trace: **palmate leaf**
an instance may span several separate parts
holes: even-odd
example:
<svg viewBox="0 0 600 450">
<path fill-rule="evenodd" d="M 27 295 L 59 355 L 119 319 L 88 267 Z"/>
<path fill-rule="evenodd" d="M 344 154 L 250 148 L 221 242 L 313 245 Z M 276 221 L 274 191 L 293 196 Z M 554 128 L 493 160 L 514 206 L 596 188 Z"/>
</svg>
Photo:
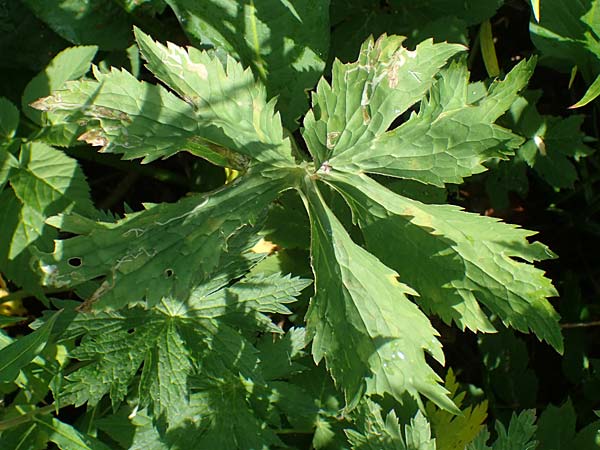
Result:
<svg viewBox="0 0 600 450">
<path fill-rule="evenodd" d="M 423 394 L 449 410 L 457 410 L 452 402 L 447 399 L 445 390 L 438 384 L 439 378 L 425 360 L 424 349 L 443 365 L 444 357 L 436 332 L 424 314 L 405 296 L 416 292 L 397 280 L 397 273 L 383 264 L 374 256 L 354 243 L 338 220 L 324 202 L 316 186 L 307 186 L 307 198 L 312 230 L 311 247 L 316 289 L 307 316 L 307 329 L 313 339 L 312 352 L 317 364 L 323 357 L 337 385 L 344 391 L 348 406 L 353 407 L 364 393 L 382 395 L 389 392 L 401 401 L 403 392 L 408 392 L 416 398 Z"/>
<path fill-rule="evenodd" d="M 281 166 L 293 165 L 290 140 L 284 137 L 279 115 L 274 112 L 274 101 L 267 102 L 265 88 L 254 80 L 252 73 L 229 57 L 225 68 L 216 56 L 191 48 L 187 50 L 169 43 L 167 47 L 157 43 L 136 28 L 139 46 L 150 70 L 183 98 L 177 97 L 162 87 L 139 81 L 126 71 L 114 69 L 105 74 L 95 70 L 96 81 L 86 80 L 66 83 L 65 88 L 34 103 L 34 107 L 42 110 L 72 113 L 71 121 L 87 122 L 88 130 L 78 138 L 101 148 L 103 152 L 122 153 L 126 159 L 144 158 L 143 163 L 168 157 L 182 150 L 187 150 L 216 164 L 242 170 L 253 160 Z"/>
<path fill-rule="evenodd" d="M 492 331 L 493 327 L 478 302 L 482 303 L 491 312 L 498 315 L 506 325 L 524 332 L 532 331 L 560 352 L 563 347 L 557 314 L 545 297 L 556 296 L 556 291 L 542 271 L 522 261 L 531 262 L 546 259 L 553 256 L 545 246 L 539 243 L 529 243 L 526 238 L 535 233 L 500 222 L 496 219 L 463 212 L 458 207 L 447 205 L 427 205 L 395 194 L 365 175 L 356 175 L 332 171 L 323 177 L 346 198 L 365 237 L 368 249 L 400 274 L 400 280 L 417 290 L 420 295 L 418 302 L 427 309 L 439 315 L 446 322 L 454 321 L 458 326 L 476 331 Z"/>
<path fill-rule="evenodd" d="M 207 282 L 215 273 L 217 268 L 222 271 L 232 259 L 236 261 L 240 253 L 249 250 L 257 240 L 255 227 L 260 224 L 266 206 L 275 198 L 286 183 L 285 179 L 270 177 L 268 171 L 255 168 L 260 174 L 250 170 L 247 175 L 236 180 L 235 184 L 211 194 L 200 194 L 184 198 L 175 203 L 154 205 L 145 211 L 131 214 L 116 222 L 98 222 L 78 216 L 54 217 L 49 222 L 65 231 L 77 233 L 76 237 L 56 241 L 53 255 L 39 254 L 40 266 L 45 275 L 44 283 L 55 287 L 73 286 L 104 276 L 104 281 L 87 301 L 86 308 L 96 303 L 103 307 L 115 308 L 146 299 L 150 305 L 156 304 L 164 297 L 187 298 L 193 288 Z M 252 263 L 247 260 L 246 267 Z"/>
<path fill-rule="evenodd" d="M 201 378 L 204 388 L 195 381 L 196 389 L 214 390 L 224 389 L 224 378 L 230 381 L 242 377 L 249 380 L 263 381 L 258 368 L 259 352 L 243 334 L 259 331 L 282 332 L 263 314 L 268 313 L 290 314 L 284 305 L 292 301 L 309 283 L 301 279 L 275 275 L 265 278 L 248 277 L 228 288 L 211 282 L 209 286 L 203 286 L 193 292 L 186 303 L 166 297 L 153 309 L 136 307 L 115 312 L 101 312 L 78 315 L 63 336 L 66 340 L 83 334 L 82 342 L 71 356 L 90 363 L 68 376 L 69 383 L 62 394 L 62 400 L 80 405 L 87 401 L 92 407 L 107 393 L 115 407 L 124 399 L 139 368 L 143 365 L 139 386 L 140 407 L 150 406 L 156 419 L 164 417 L 169 424 L 177 423 L 181 410 L 189 406 L 191 376 L 201 368 Z M 230 273 L 223 283 L 240 275 L 239 270 Z"/>
<path fill-rule="evenodd" d="M 433 403 L 428 403 L 426 407 L 427 415 L 430 421 L 434 434 L 436 442 L 436 450 L 463 450 L 468 443 L 472 442 L 484 427 L 483 424 L 487 416 L 487 400 L 474 406 L 463 406 L 466 392 L 458 392 L 459 386 L 453 371 L 449 369 L 445 381 L 445 387 L 449 390 L 452 399 L 461 411 L 461 415 L 453 415 L 441 409 L 437 409 Z"/>
<path fill-rule="evenodd" d="M 490 436 L 488 431 L 484 430 L 479 434 L 475 440 L 466 447 L 467 450 L 533 450 L 537 448 L 537 442 L 534 437 L 537 428 L 535 424 L 535 412 L 532 410 L 526 410 L 517 415 L 514 412 L 509 423 L 508 429 L 498 420 L 495 425 L 497 436 L 496 440 L 490 448 L 486 443 Z"/>
<path fill-rule="evenodd" d="M 419 394 L 427 396 L 443 408 L 457 411 L 423 356 L 426 351 L 443 364 L 443 352 L 428 319 L 406 295 L 417 296 L 414 302 L 445 320 L 476 331 L 494 331 L 486 311 L 498 315 L 504 323 L 525 332 L 532 331 L 562 352 L 562 341 L 556 313 L 546 298 L 557 294 L 550 281 L 530 263 L 553 256 L 544 246 L 526 241 L 533 233 L 487 218 L 462 212 L 459 207 L 423 204 L 391 192 L 363 172 L 373 172 L 442 186 L 484 170 L 483 161 L 508 154 L 522 139 L 493 123 L 508 109 L 533 72 L 534 61 L 521 62 L 503 81 L 495 83 L 472 104 L 468 100 L 468 73 L 461 62 L 439 72 L 448 59 L 461 50 L 462 46 L 422 42 L 412 53 L 401 47 L 402 38 L 382 36 L 377 41 L 367 40 L 355 64 L 334 63 L 331 85 L 321 80 L 313 97 L 313 109 L 306 116 L 303 134 L 318 170 L 308 175 L 301 189 L 306 197 L 311 223 L 311 249 L 316 288 L 307 316 L 308 330 L 313 338 L 313 355 L 317 363 L 324 357 L 336 383 L 344 390 L 349 407 L 354 406 L 362 394 L 391 394 L 400 400 L 404 391 L 419 399 Z M 366 250 L 356 245 L 324 201 L 314 180 L 324 181 L 344 196 L 365 239 Z M 420 112 L 396 129 L 387 131 L 400 114 L 423 97 L 431 87 L 429 98 L 421 102 Z"/>
<path fill-rule="evenodd" d="M 382 414 L 381 407 L 376 403 L 366 399 L 358 410 L 357 419 L 357 424 L 360 431 L 353 429 L 344 430 L 354 450 L 436 450 L 436 440 L 432 438 L 429 423 L 420 411 L 405 427 L 404 434 L 394 410 L 389 411 L 384 421 Z"/>
<path fill-rule="evenodd" d="M 423 101 L 418 115 L 414 115 L 402 125 L 371 140 L 359 143 L 349 151 L 336 155 L 329 159 L 329 164 L 337 169 L 347 171 L 360 171 L 382 174 L 442 186 L 446 183 L 461 183 L 465 177 L 487 170 L 482 163 L 494 157 L 506 158 L 523 140 L 519 137 L 494 123 L 510 106 L 516 100 L 518 92 L 524 88 L 533 71 L 535 60 L 529 60 L 521 63 L 507 75 L 505 79 L 492 85 L 487 95 L 473 105 L 468 104 L 468 72 L 464 63 L 454 63 L 442 72 L 427 101 Z"/>
</svg>

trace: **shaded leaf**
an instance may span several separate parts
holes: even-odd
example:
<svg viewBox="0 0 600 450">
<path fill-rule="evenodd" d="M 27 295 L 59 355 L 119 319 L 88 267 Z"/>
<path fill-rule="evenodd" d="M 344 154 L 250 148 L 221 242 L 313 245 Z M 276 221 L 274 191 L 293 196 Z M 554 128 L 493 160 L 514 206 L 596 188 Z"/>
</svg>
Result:
<svg viewBox="0 0 600 450">
<path fill-rule="evenodd" d="M 6 140 L 10 139 L 15 135 L 19 122 L 19 110 L 14 105 L 14 104 L 4 97 L 0 97 L 0 140 Z M 2 180 L 0 177 L 0 183 Z"/>
<path fill-rule="evenodd" d="M 235 0 L 210 0 L 199 2 L 192 0 L 168 0 L 185 31 L 198 46 L 212 47 L 238 58 L 244 66 L 251 67 L 255 75 L 266 85 L 269 98 L 279 96 L 278 104 L 285 126 L 292 131 L 298 127 L 296 119 L 308 109 L 308 99 L 304 91 L 314 87 L 324 68 L 329 45 L 329 0 L 308 0 L 293 3 L 286 0 L 255 0 L 251 2 L 239 2 Z"/>
<path fill-rule="evenodd" d="M 125 49 L 131 40 L 131 23 L 127 14 L 114 2 L 108 2 L 101 0 L 64 0 L 59 3 L 49 4 L 42 0 L 24 0 L 25 4 L 33 11 L 35 15 L 50 26 L 54 31 L 65 39 L 76 45 L 96 44 L 103 50 Z"/>
<path fill-rule="evenodd" d="M 86 74 L 97 51 L 97 46 L 83 46 L 67 48 L 54 57 L 45 70 L 32 79 L 24 90 L 22 100 L 22 109 L 25 115 L 39 125 L 44 125 L 44 121 L 41 112 L 32 109 L 29 104 L 42 97 L 48 96 L 51 92 L 62 88 L 66 81 L 76 79 Z"/>
<path fill-rule="evenodd" d="M 25 336 L 15 340 L 9 345 L 0 350 L 0 382 L 13 382 L 21 370 L 35 358 L 44 348 L 48 343 L 53 325 L 60 312 L 56 312 L 44 325 L 38 329 Z"/>
<path fill-rule="evenodd" d="M 420 411 L 405 427 L 403 432 L 394 410 L 390 411 L 384 419 L 382 413 L 381 407 L 374 402 L 366 400 L 359 410 L 357 424 L 360 431 L 350 429 L 344 430 L 354 450 L 436 450 L 436 440 L 431 435 L 429 423 Z"/>
</svg>

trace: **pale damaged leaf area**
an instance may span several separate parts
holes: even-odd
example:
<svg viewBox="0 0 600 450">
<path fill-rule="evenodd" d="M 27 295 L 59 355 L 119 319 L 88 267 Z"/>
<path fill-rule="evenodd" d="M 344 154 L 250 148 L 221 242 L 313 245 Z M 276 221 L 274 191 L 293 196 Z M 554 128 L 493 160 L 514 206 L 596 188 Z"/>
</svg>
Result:
<svg viewBox="0 0 600 450">
<path fill-rule="evenodd" d="M 493 123 L 509 109 L 527 83 L 535 66 L 535 59 L 520 62 L 503 80 L 491 85 L 485 97 L 470 105 L 467 99 L 469 94 L 468 72 L 464 63 L 454 63 L 440 73 L 438 81 L 431 90 L 429 97 L 421 102 L 419 113 L 412 115 L 405 123 L 369 141 L 361 142 L 348 151 L 329 160 L 329 164 L 337 169 L 354 172 L 361 171 L 414 180 L 442 187 L 446 183 L 461 183 L 464 178 L 487 170 L 482 163 L 493 158 L 506 159 L 524 141 L 521 137 Z"/>
<path fill-rule="evenodd" d="M 44 222 L 49 215 L 73 212 L 93 217 L 96 211 L 92 204 L 86 179 L 76 160 L 71 158 L 60 151 L 40 142 L 32 142 L 21 145 L 18 162 L 11 154 L 7 162 L 10 164 L 9 181 L 11 189 L 5 189 L 0 194 L 0 201 L 3 207 L 0 217 L 0 263 L 5 274 L 21 286 L 33 292 L 39 292 L 40 275 L 32 266 L 31 261 L 34 250 L 34 246 L 44 251 L 51 251 L 58 232 Z"/>
<path fill-rule="evenodd" d="M 67 83 L 65 89 L 56 91 L 50 96 L 39 100 L 32 105 L 40 110 L 70 112 L 70 120 L 86 126 L 87 131 L 78 138 L 109 153 L 122 153 L 126 159 L 142 158 L 146 162 L 169 157 L 180 151 L 188 151 L 216 164 L 241 170 L 246 168 L 253 160 L 277 166 L 293 165 L 290 140 L 284 137 L 280 117 L 274 110 L 275 101 L 267 102 L 265 87 L 254 80 L 252 73 L 229 57 L 225 68 L 216 56 L 191 48 L 187 50 L 170 43 L 166 46 L 157 43 L 140 31 L 136 30 L 140 49 L 151 71 L 182 97 L 176 96 L 161 86 L 140 81 L 124 70 L 112 69 L 107 74 L 94 70 L 95 81 L 85 80 Z"/>
<path fill-rule="evenodd" d="M 239 259 L 240 252 L 246 252 L 257 242 L 256 228 L 260 225 L 265 208 L 278 194 L 283 181 L 256 175 L 252 171 L 234 185 L 210 194 L 199 194 L 181 199 L 178 203 L 153 205 L 144 211 L 131 214 L 116 222 L 98 222 L 73 215 L 50 219 L 50 223 L 65 231 L 79 234 L 75 237 L 56 241 L 54 255 L 39 254 L 39 265 L 46 285 L 57 287 L 75 286 L 91 280 L 102 279 L 92 295 L 86 299 L 84 310 L 96 305 L 107 308 L 117 308 L 146 299 L 150 305 L 156 304 L 164 297 L 187 298 L 194 287 L 203 283 L 220 271 L 226 271 L 230 261 Z"/>
<path fill-rule="evenodd" d="M 546 298 L 558 295 L 550 280 L 530 263 L 554 257 L 547 247 L 537 242 L 529 243 L 527 239 L 533 232 L 503 223 L 497 219 L 464 212 L 459 207 L 448 205 L 428 205 L 395 194 L 365 175 L 331 172 L 325 180 L 342 194 L 351 207 L 355 218 L 363 232 L 369 251 L 400 274 L 400 280 L 415 289 L 420 295 L 416 301 L 426 309 L 437 314 L 447 323 L 454 322 L 462 329 L 468 328 L 474 331 L 494 331 L 488 316 L 478 304 L 483 304 L 489 312 L 498 315 L 504 324 L 523 332 L 533 331 L 540 340 L 544 340 L 562 353 L 563 345 L 557 314 Z"/>
<path fill-rule="evenodd" d="M 352 150 L 355 146 L 370 142 L 385 132 L 396 118 L 421 99 L 434 82 L 434 77 L 443 65 L 454 55 L 466 49 L 462 45 L 442 43 L 435 45 L 431 39 L 419 44 L 413 52 L 401 47 L 404 38 L 397 36 L 388 36 L 384 35 L 375 41 L 371 38 L 362 45 L 358 61 L 354 63 L 344 64 L 336 60 L 333 64 L 331 85 L 324 78 L 320 81 L 312 98 L 312 109 L 305 115 L 303 136 L 316 163 L 320 165 L 326 161 Z"/>
<path fill-rule="evenodd" d="M 317 364 L 323 357 L 337 385 L 344 391 L 348 406 L 355 406 L 363 394 L 393 394 L 400 402 L 405 391 L 420 401 L 419 393 L 426 396 L 448 410 L 456 411 L 454 404 L 446 397 L 447 391 L 437 383 L 441 380 L 425 361 L 425 351 L 443 365 L 444 357 L 436 332 L 427 318 L 407 296 L 417 294 L 411 289 L 397 280 L 398 274 L 381 262 L 373 255 L 354 243 L 340 222 L 325 204 L 315 185 L 309 185 L 307 198 L 312 230 L 312 263 L 315 275 L 315 296 L 312 300 L 307 315 L 307 329 L 313 339 L 313 355 Z"/>
</svg>

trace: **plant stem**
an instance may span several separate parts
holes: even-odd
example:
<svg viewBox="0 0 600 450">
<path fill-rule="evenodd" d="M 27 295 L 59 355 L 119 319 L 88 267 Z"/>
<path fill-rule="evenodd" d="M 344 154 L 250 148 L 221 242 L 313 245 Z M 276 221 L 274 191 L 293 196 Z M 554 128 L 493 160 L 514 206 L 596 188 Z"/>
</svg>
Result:
<svg viewBox="0 0 600 450">
<path fill-rule="evenodd" d="M 50 413 L 55 410 L 55 405 L 51 404 L 28 412 L 22 415 L 2 421 L 0 421 L 0 431 L 4 431 L 30 421 L 37 415 L 45 415 Z"/>
<path fill-rule="evenodd" d="M 560 327 L 564 329 L 581 328 L 600 326 L 600 320 L 596 320 L 598 321 L 583 322 L 573 323 L 568 323 L 560 324 Z"/>
<path fill-rule="evenodd" d="M 24 289 L 10 293 L 6 296 L 0 298 L 0 304 L 11 301 L 19 300 L 25 298 L 35 296 L 30 292 Z M 70 290 L 66 290 L 62 288 L 52 288 L 50 289 L 45 289 L 44 292 L 46 294 L 52 294 L 71 291 Z"/>
</svg>

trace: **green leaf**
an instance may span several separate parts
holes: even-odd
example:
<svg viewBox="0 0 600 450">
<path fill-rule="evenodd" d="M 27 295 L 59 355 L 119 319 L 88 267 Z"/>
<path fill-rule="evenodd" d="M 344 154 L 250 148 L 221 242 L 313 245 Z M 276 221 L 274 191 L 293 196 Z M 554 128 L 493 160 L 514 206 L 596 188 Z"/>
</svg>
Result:
<svg viewBox="0 0 600 450">
<path fill-rule="evenodd" d="M 216 56 L 190 47 L 186 50 L 171 43 L 166 46 L 156 42 L 136 28 L 135 33 L 142 55 L 147 61 L 147 67 L 192 106 L 196 122 L 200 121 L 196 134 L 206 140 L 195 141 L 200 151 L 203 144 L 208 150 L 219 151 L 218 146 L 238 152 L 260 161 L 275 165 L 289 165 L 293 163 L 290 141 L 284 137 L 279 115 L 274 109 L 275 101 L 267 102 L 266 90 L 262 84 L 256 82 L 250 70 L 244 70 L 242 66 L 228 56 L 225 67 Z M 202 152 L 197 155 L 207 157 Z"/>
<path fill-rule="evenodd" d="M 500 317 L 505 324 L 524 332 L 532 331 L 561 353 L 563 346 L 557 314 L 545 297 L 558 295 L 551 283 L 540 270 L 527 263 L 550 258 L 554 255 L 543 245 L 526 241 L 534 233 L 500 222 L 496 219 L 463 212 L 458 207 L 449 205 L 428 205 L 396 195 L 365 175 L 354 175 L 332 171 L 322 177 L 343 195 L 351 207 L 356 220 L 363 231 L 368 249 L 382 261 L 400 274 L 400 279 L 419 293 L 418 303 L 426 309 L 437 314 L 446 322 L 454 321 L 462 330 L 466 327 L 475 331 L 493 331 L 492 326 L 478 302 Z"/>
<path fill-rule="evenodd" d="M 500 421 L 496 421 L 496 425 L 497 439 L 490 448 L 486 443 L 490 436 L 488 430 L 483 430 L 478 436 L 475 441 L 467 446 L 465 450 L 533 450 L 537 448 L 537 441 L 533 440 L 536 431 L 535 418 L 535 414 L 533 410 L 526 410 L 517 415 L 514 412 L 511 418 L 508 430 L 504 427 Z"/>
<path fill-rule="evenodd" d="M 536 431 L 535 418 L 535 414 L 533 410 L 526 410 L 517 415 L 513 412 L 509 425 L 508 430 L 503 426 L 501 422 L 497 421 L 495 426 L 498 437 L 493 446 L 493 450 L 534 450 L 537 446 L 537 442 L 534 437 Z"/>
<path fill-rule="evenodd" d="M 183 198 L 176 203 L 151 206 L 147 210 L 131 214 L 116 222 L 98 222 L 78 216 L 57 217 L 49 221 L 52 225 L 80 236 L 56 241 L 54 255 L 40 255 L 40 267 L 45 274 L 44 284 L 57 287 L 74 286 L 99 277 L 105 278 L 83 307 L 87 309 L 97 302 L 101 307 L 117 308 L 146 299 L 150 305 L 157 303 L 164 297 L 188 298 L 191 289 L 222 273 L 227 273 L 229 263 L 248 267 L 257 256 L 239 259 L 240 253 L 248 251 L 258 239 L 256 233 L 266 207 L 288 183 L 286 179 L 270 178 L 268 171 L 257 168 L 256 173 L 252 170 L 232 184 L 213 193 L 195 195 Z"/>
<path fill-rule="evenodd" d="M 15 135 L 19 122 L 19 110 L 14 105 L 14 104 L 4 97 L 0 97 L 0 140 L 9 140 Z"/>
<path fill-rule="evenodd" d="M 0 145 L 0 192 L 8 180 L 12 171 L 19 166 L 18 160 L 9 152 L 7 148 Z"/>
<path fill-rule="evenodd" d="M 0 264 L 7 275 L 16 283 L 33 292 L 39 291 L 39 275 L 30 265 L 34 245 L 43 251 L 51 251 L 57 233 L 53 228 L 46 225 L 45 220 L 52 215 L 70 211 L 74 211 L 91 216 L 95 215 L 95 210 L 90 199 L 88 186 L 84 176 L 76 161 L 59 151 L 38 141 L 21 145 L 18 167 L 12 169 L 10 181 L 13 190 L 4 190 L 0 195 L 0 202 L 5 210 L 0 219 L 0 234 L 3 238 L 0 242 Z"/>
<path fill-rule="evenodd" d="M 43 69 L 55 53 L 56 54 L 68 44 L 42 22 L 36 18 L 23 2 L 17 1 L 2 1 L 2 15 L 0 15 L 0 54 L 3 56 L 0 61 L 0 65 L 3 69 L 1 74 L 4 92 L 8 93 L 10 88 L 16 88 L 13 93 L 19 95 L 31 75 L 28 71 L 36 72 Z M 17 96 L 11 98 L 17 102 Z M 6 71 L 7 67 L 14 71 Z"/>
<path fill-rule="evenodd" d="M 126 11 L 130 13 L 135 12 L 142 12 L 149 15 L 161 14 L 167 6 L 164 0 L 116 0 L 123 5 Z"/>
<path fill-rule="evenodd" d="M 144 157 L 143 163 L 168 157 L 187 147 L 198 126 L 192 107 L 160 86 L 154 85 L 139 81 L 128 72 L 112 68 L 108 74 L 93 71 L 97 81 L 86 80 L 66 82 L 63 90 L 53 92 L 52 96 L 46 97 L 34 102 L 32 106 L 43 111 L 68 113 L 70 122 L 79 120 L 88 125 L 88 131 L 78 138 L 94 146 L 101 147 L 101 152 L 114 153 L 122 153 L 128 159 Z"/>
<path fill-rule="evenodd" d="M 447 60 L 459 52 L 464 50 L 464 46 L 453 44 L 435 44 L 430 40 L 420 43 L 413 52 L 401 47 L 404 38 L 397 36 L 383 36 L 376 41 L 371 38 L 362 45 L 358 62 L 345 64 L 335 60 L 332 71 L 332 81 L 331 86 L 324 78 L 320 81 L 312 98 L 312 109 L 305 115 L 303 136 L 315 161 L 319 165 L 336 157 L 342 158 L 346 152 L 355 153 L 352 149 L 361 144 L 368 145 L 371 141 L 384 133 L 396 118 L 421 99 L 434 82 L 434 77 Z"/>
<path fill-rule="evenodd" d="M 528 348 L 524 340 L 519 337 L 511 330 L 501 328 L 498 333 L 480 336 L 478 340 L 479 351 L 482 357 L 483 367 L 485 367 L 485 381 L 493 391 L 496 399 L 506 404 L 513 404 L 522 407 L 532 407 L 536 405 L 538 390 L 538 380 L 535 372 L 529 366 L 530 357 Z"/>
<path fill-rule="evenodd" d="M 577 102 L 569 107 L 571 109 L 579 108 L 586 105 L 596 99 L 600 94 L 600 76 L 599 74 L 589 87 L 581 99 Z"/>
<path fill-rule="evenodd" d="M 62 450 L 109 450 L 110 448 L 95 438 L 91 436 L 82 433 L 72 426 L 54 418 L 35 417 L 34 420 L 40 432 L 47 434 L 47 440 L 56 444 Z"/>
<path fill-rule="evenodd" d="M 367 399 L 359 410 L 357 425 L 360 431 L 349 429 L 345 431 L 353 450 L 436 450 L 436 440 L 432 438 L 428 421 L 422 413 L 418 412 L 405 427 L 404 434 L 393 409 L 387 415 L 383 420 L 381 406 Z"/>
<path fill-rule="evenodd" d="M 561 407 L 557 407 L 550 405 L 544 410 L 539 419 L 537 425 L 537 436 L 539 441 L 538 450 L 563 450 L 578 448 L 582 447 L 575 447 L 573 441 L 575 437 L 576 415 L 571 401 L 567 400 Z"/>
<path fill-rule="evenodd" d="M 9 345 L 0 350 L 0 382 L 11 382 L 15 380 L 21 370 L 28 364 L 38 355 L 39 355 L 48 343 L 53 326 L 60 312 L 57 312 L 43 325 L 38 329 L 25 336 L 15 340 Z"/>
<path fill-rule="evenodd" d="M 315 185 L 305 185 L 312 231 L 311 244 L 313 269 L 315 276 L 315 295 L 311 302 L 306 318 L 309 337 L 313 339 L 312 352 L 316 364 L 324 358 L 336 384 L 344 391 L 348 408 L 354 407 L 364 393 L 383 395 L 388 392 L 400 401 L 405 391 L 417 399 L 423 394 L 444 408 L 455 412 L 456 407 L 446 396 L 447 391 L 438 384 L 439 377 L 426 363 L 424 351 L 443 364 L 444 356 L 436 332 L 425 315 L 406 297 L 416 292 L 397 280 L 398 274 L 353 242 L 342 225 L 324 202 Z"/>
<path fill-rule="evenodd" d="M 168 0 L 184 29 L 197 46 L 212 46 L 237 58 L 245 66 L 251 67 L 256 76 L 266 85 L 269 98 L 279 96 L 278 104 L 285 126 L 292 131 L 298 127 L 296 119 L 308 109 L 308 101 L 305 91 L 314 87 L 325 66 L 329 44 L 329 0 L 307 0 L 300 2 L 291 2 L 287 0 L 255 0 L 251 2 L 239 2 L 235 0 L 210 0 L 199 2 L 192 0 Z"/>
<path fill-rule="evenodd" d="M 503 80 L 493 84 L 486 95 L 474 105 L 468 104 L 468 72 L 464 63 L 453 63 L 448 69 L 441 72 L 438 82 L 432 89 L 429 100 L 421 103 L 421 108 L 418 115 L 412 115 L 410 119 L 395 129 L 381 134 L 368 141 L 358 142 L 347 151 L 329 158 L 329 165 L 336 169 L 355 172 L 359 170 L 414 180 L 439 186 L 449 183 L 461 183 L 465 177 L 487 170 L 482 163 L 494 157 L 504 158 L 521 143 L 522 139 L 509 131 L 494 124 L 495 120 L 506 111 L 517 97 L 517 93 L 525 86 L 533 71 L 535 60 L 522 61 Z"/>
<path fill-rule="evenodd" d="M 489 77 L 496 77 L 500 74 L 500 70 L 496 53 L 492 31 L 492 27 L 489 18 L 481 23 L 479 33 L 480 47 L 485 67 Z"/>
<path fill-rule="evenodd" d="M 30 105 L 34 100 L 50 95 L 51 92 L 62 88 L 66 81 L 79 78 L 87 73 L 98 48 L 94 46 L 74 47 L 68 48 L 59 53 L 44 70 L 31 80 L 24 90 L 22 100 L 22 107 L 23 113 L 39 126 L 53 125 L 58 126 L 62 118 L 60 115 L 49 115 L 33 109 Z M 51 131 L 53 137 L 65 133 L 72 138 L 65 141 L 58 141 L 54 139 L 45 139 L 47 143 L 65 144 L 71 144 L 77 136 L 79 128 L 76 123 L 65 127 L 59 131 L 54 128 Z"/>
<path fill-rule="evenodd" d="M 62 396 L 77 405 L 87 402 L 93 406 L 105 395 L 109 393 L 114 407 L 122 401 L 139 368 L 144 365 L 139 383 L 140 407 L 150 406 L 156 420 L 164 417 L 169 425 L 174 425 L 199 413 L 182 414 L 188 408 L 205 408 L 203 420 L 228 427 L 222 417 L 212 417 L 235 405 L 223 405 L 223 410 L 213 402 L 243 402 L 247 394 L 236 391 L 248 380 L 253 379 L 260 383 L 262 378 L 258 369 L 258 352 L 243 335 L 260 331 L 280 331 L 265 314 L 273 313 L 286 314 L 291 312 L 283 305 L 295 300 L 295 296 L 307 285 L 307 281 L 278 275 L 267 279 L 252 277 L 243 279 L 230 287 L 217 288 L 212 284 L 198 288 L 186 302 L 165 298 L 153 309 L 131 308 L 120 311 L 79 315 L 73 322 L 64 338 L 70 339 L 80 335 L 84 336 L 81 345 L 73 351 L 73 357 L 90 363 L 69 376 L 69 383 Z M 192 382 L 205 394 L 190 395 L 191 377 L 201 369 L 201 380 Z M 223 394 L 223 390 L 232 389 L 231 396 Z M 234 278 L 240 274 L 230 273 L 228 278 Z"/>
<path fill-rule="evenodd" d="M 458 392 L 459 386 L 453 371 L 449 369 L 445 381 L 445 387 L 450 391 L 451 399 L 461 411 L 461 415 L 456 416 L 444 410 L 438 409 L 430 401 L 426 406 L 426 410 L 435 438 L 437 450 L 464 450 L 467 444 L 473 441 L 480 431 L 484 428 L 483 424 L 487 416 L 487 401 L 471 406 L 463 406 L 463 402 L 466 396 L 465 392 Z"/>
<path fill-rule="evenodd" d="M 137 35 L 143 55 L 149 61 L 148 65 L 162 79 L 183 97 L 183 101 L 162 87 L 139 81 L 126 71 L 114 69 L 107 73 L 94 72 L 97 81 L 84 80 L 66 83 L 64 90 L 55 91 L 51 96 L 39 100 L 32 105 L 38 109 L 69 114 L 68 121 L 87 124 L 87 131 L 78 139 L 101 148 L 100 152 L 123 153 L 126 159 L 141 158 L 146 162 L 169 157 L 183 149 L 219 165 L 244 170 L 251 159 L 279 166 L 293 166 L 290 141 L 284 137 L 279 117 L 274 111 L 274 102 L 266 103 L 266 93 L 263 86 L 255 82 L 249 70 L 245 70 L 230 57 L 225 68 L 216 57 L 195 49 L 185 50 L 171 44 L 168 48 L 156 43 L 138 30 Z"/>
<path fill-rule="evenodd" d="M 570 2 L 566 3 L 560 0 L 542 0 L 540 6 L 540 23 L 530 20 L 530 33 L 532 42 L 540 51 L 546 64 L 568 73 L 575 64 L 590 83 L 600 70 L 600 39 L 597 33 L 591 30 L 597 30 L 599 23 L 595 13 L 600 3 L 596 0 L 588 0 L 584 2 Z"/>
<path fill-rule="evenodd" d="M 515 101 L 504 118 L 505 123 L 513 130 L 528 139 L 518 151 L 519 160 L 524 161 L 547 183 L 556 188 L 573 188 L 575 182 L 578 178 L 577 172 L 571 158 L 578 160 L 582 157 L 590 154 L 594 151 L 582 142 L 585 136 L 581 129 L 584 118 L 582 115 L 574 115 L 564 118 L 540 114 L 535 105 L 541 94 L 538 90 L 526 93 Z"/>
<path fill-rule="evenodd" d="M 24 0 L 25 4 L 33 11 L 35 15 L 50 26 L 54 31 L 65 39 L 76 45 L 84 45 L 93 44 L 97 45 L 103 50 L 111 50 L 124 49 L 129 45 L 131 38 L 131 24 L 130 19 L 123 9 L 114 2 L 108 2 L 101 0 L 64 0 L 59 3 L 49 4 L 43 0 Z"/>
<path fill-rule="evenodd" d="M 27 319 L 24 317 L 19 317 L 15 316 L 7 317 L 9 316 L 0 315 L 0 327 L 5 327 L 3 326 L 8 325 L 24 321 Z"/>
</svg>

